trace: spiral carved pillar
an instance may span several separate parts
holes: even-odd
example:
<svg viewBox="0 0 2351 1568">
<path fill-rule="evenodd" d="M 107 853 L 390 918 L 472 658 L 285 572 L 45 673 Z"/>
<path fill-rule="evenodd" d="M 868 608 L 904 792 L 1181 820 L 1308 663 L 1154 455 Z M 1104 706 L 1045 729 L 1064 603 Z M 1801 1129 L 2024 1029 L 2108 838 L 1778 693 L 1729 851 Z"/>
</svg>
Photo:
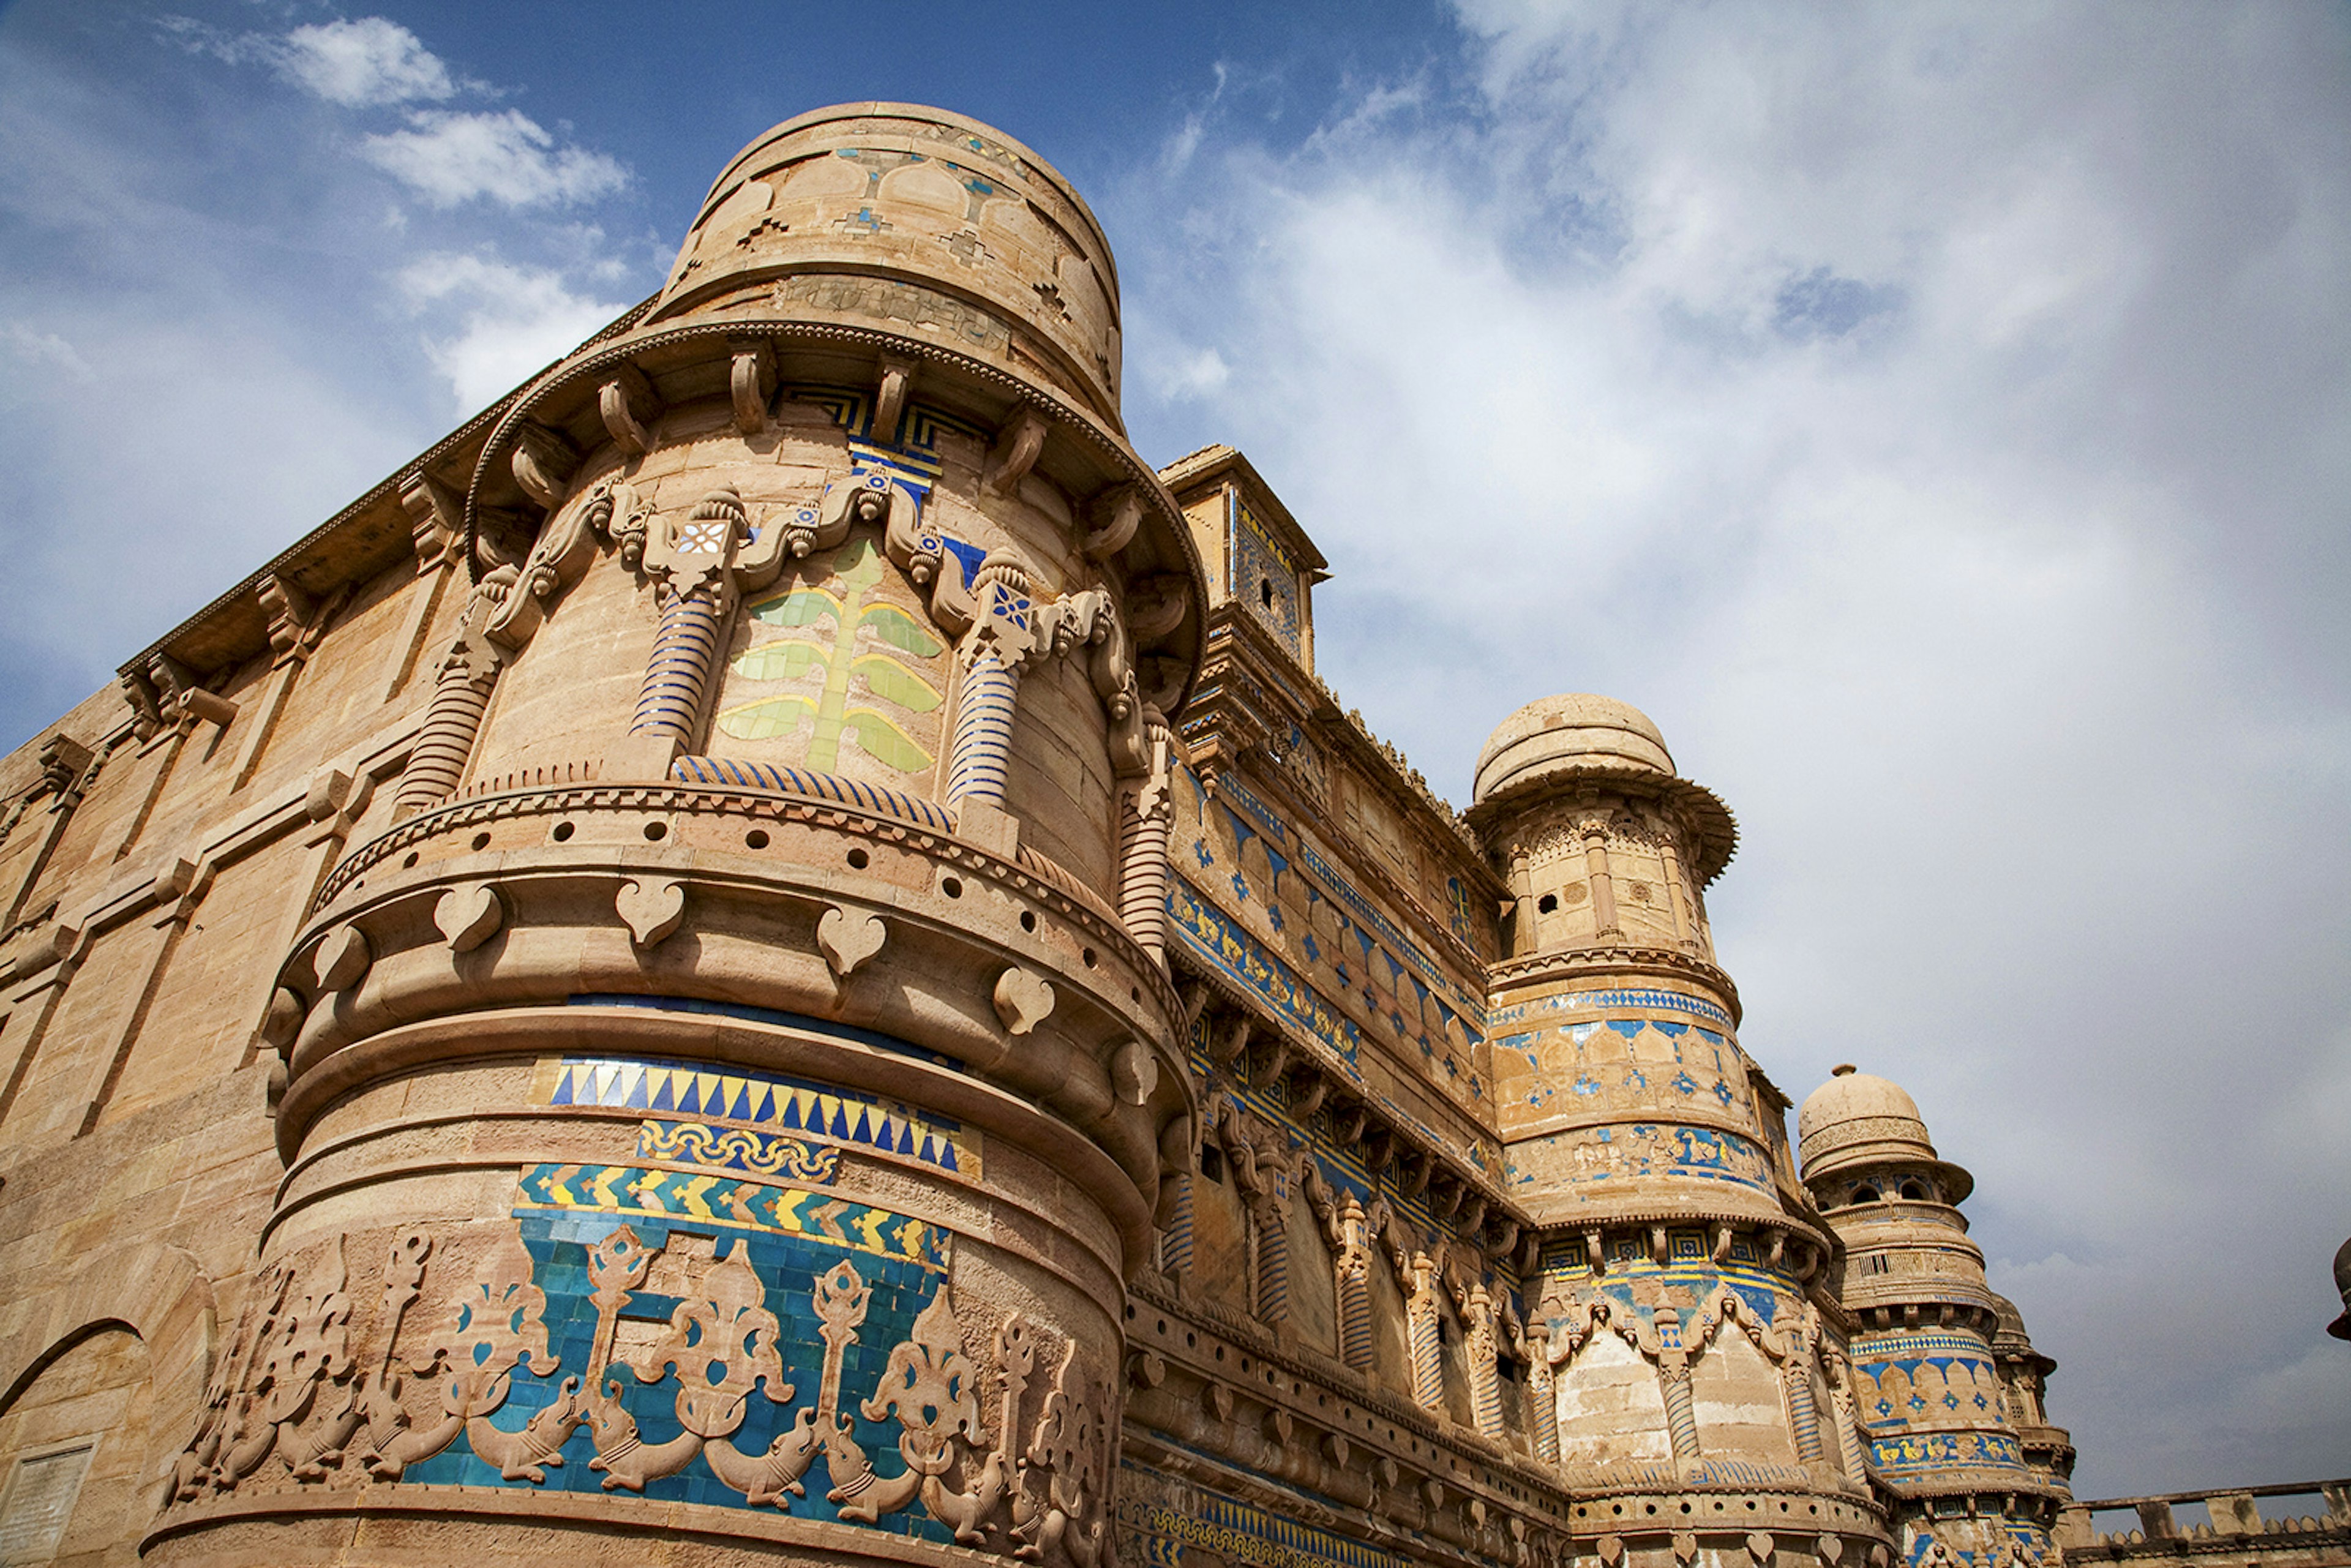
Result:
<svg viewBox="0 0 2351 1568">
<path fill-rule="evenodd" d="M 1129 932 L 1148 951 L 1164 957 L 1167 936 L 1167 901 L 1172 873 L 1168 857 L 1174 813 L 1169 766 L 1170 733 L 1165 720 L 1155 713 L 1147 717 L 1145 727 L 1151 750 L 1151 770 L 1120 794 L 1120 915 Z"/>
<path fill-rule="evenodd" d="M 698 586 L 684 593 L 664 590 L 659 626 L 631 727 L 631 734 L 667 736 L 683 747 L 690 745 L 700 721 L 712 666 L 724 629 L 726 607 L 716 587 Z"/>
<path fill-rule="evenodd" d="M 979 643 L 966 666 L 949 774 L 948 800 L 958 807 L 973 802 L 1000 809 L 1004 799 L 1006 769 L 1019 673 L 992 639 Z"/>
<path fill-rule="evenodd" d="M 974 584 L 979 616 L 967 642 L 948 775 L 947 800 L 957 810 L 972 803 L 998 810 L 1003 807 L 1019 679 L 1025 664 L 1047 653 L 1050 642 L 1041 637 L 1039 608 L 1029 571 L 1015 554 L 993 553 L 980 566 Z"/>
<path fill-rule="evenodd" d="M 474 747 L 496 678 L 497 665 L 488 650 L 469 640 L 456 647 L 440 668 L 425 719 L 395 795 L 395 812 L 405 817 L 436 803 L 455 792 Z"/>
</svg>

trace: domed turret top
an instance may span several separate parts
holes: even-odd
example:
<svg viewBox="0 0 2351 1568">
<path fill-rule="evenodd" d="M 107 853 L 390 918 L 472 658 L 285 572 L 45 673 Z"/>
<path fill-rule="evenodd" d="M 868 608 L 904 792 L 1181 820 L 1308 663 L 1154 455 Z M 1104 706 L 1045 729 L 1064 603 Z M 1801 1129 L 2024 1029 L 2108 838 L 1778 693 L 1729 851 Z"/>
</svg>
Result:
<svg viewBox="0 0 2351 1568">
<path fill-rule="evenodd" d="M 1882 1077 L 1858 1071 L 1852 1064 L 1838 1064 L 1830 1080 L 1807 1097 L 1798 1113 L 1798 1135 L 1802 1180 L 1812 1184 L 1842 1171 L 1865 1166 L 1916 1164 L 1932 1167 L 1943 1175 L 1943 1199 L 1955 1204 L 1964 1198 L 1973 1183 L 1964 1171 L 1939 1159 L 1914 1100 L 1900 1086 Z"/>
<path fill-rule="evenodd" d="M 1562 694 L 1539 699 L 1516 710 L 1495 729 L 1477 760 L 1468 821 L 1484 836 L 1531 807 L 1540 807 L 1563 786 L 1603 783 L 1619 794 L 1669 800 L 1684 814 L 1694 832 L 1687 862 L 1700 887 L 1711 882 L 1736 852 L 1737 827 L 1728 810 L 1709 789 L 1678 777 L 1660 730 L 1643 712 L 1621 701 L 1593 694 Z"/>
<path fill-rule="evenodd" d="M 880 102 L 841 105 L 800 115 L 763 133 L 733 160 L 714 185 L 647 319 L 778 314 L 926 340 L 1066 393 L 1118 429 L 1121 340 L 1117 276 L 1106 237 L 1081 196 L 1058 172 L 1021 143 L 980 121 L 925 106 Z"/>
<path fill-rule="evenodd" d="M 1593 694 L 1566 694 L 1541 698 L 1515 711 L 1498 727 L 1479 754 L 1473 788 L 1473 800 L 1481 801 L 1532 779 L 1561 772 L 1647 772 L 1671 779 L 1676 768 L 1660 731 L 1647 716 L 1626 703 Z"/>
</svg>

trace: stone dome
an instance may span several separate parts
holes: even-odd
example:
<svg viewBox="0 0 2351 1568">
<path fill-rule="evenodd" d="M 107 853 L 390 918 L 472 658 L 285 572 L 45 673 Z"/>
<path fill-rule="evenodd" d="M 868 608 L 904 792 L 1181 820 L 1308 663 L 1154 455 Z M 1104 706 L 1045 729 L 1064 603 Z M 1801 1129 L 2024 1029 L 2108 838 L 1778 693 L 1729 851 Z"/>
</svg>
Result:
<svg viewBox="0 0 2351 1568">
<path fill-rule="evenodd" d="M 1972 1186 L 1966 1172 L 1939 1159 L 1914 1100 L 1895 1082 L 1844 1064 L 1835 1068 L 1830 1080 L 1807 1097 L 1798 1113 L 1798 1139 L 1802 1179 L 1811 1184 L 1852 1167 L 1886 1164 L 1915 1164 L 1933 1167 L 1943 1176 L 1946 1200 L 1957 1204 Z"/>
<path fill-rule="evenodd" d="M 1993 1291 L 1990 1298 L 1994 1310 L 1995 1322 L 1992 1342 L 1995 1352 L 2002 1360 L 2030 1360 L 2043 1377 L 2057 1368 L 2055 1361 L 2037 1351 L 2032 1344 L 2020 1310 L 2011 1300 Z"/>
<path fill-rule="evenodd" d="M 1478 758 L 1472 801 L 1481 801 L 1533 779 L 1562 772 L 1652 773 L 1670 779 L 1677 770 L 1659 729 L 1644 713 L 1623 702 L 1593 694 L 1569 694 L 1543 697 L 1515 711 L 1494 731 Z"/>
<path fill-rule="evenodd" d="M 1120 309 L 1117 276 L 1107 239 L 1083 199 L 1049 163 L 1008 134 L 975 120 L 922 105 L 872 102 L 841 105 L 798 116 L 760 135 L 732 161 L 715 183 L 647 319 L 773 314 L 926 340 L 1020 377 L 1040 377 L 1119 428 Z"/>
</svg>

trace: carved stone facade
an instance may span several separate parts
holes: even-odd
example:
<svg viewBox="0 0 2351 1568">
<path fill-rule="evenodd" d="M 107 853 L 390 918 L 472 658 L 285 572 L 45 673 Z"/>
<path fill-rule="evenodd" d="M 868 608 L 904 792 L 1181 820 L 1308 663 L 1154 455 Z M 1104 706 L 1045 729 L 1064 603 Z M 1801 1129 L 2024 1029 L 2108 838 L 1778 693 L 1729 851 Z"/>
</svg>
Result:
<svg viewBox="0 0 2351 1568">
<path fill-rule="evenodd" d="M 819 1561 L 1636 1566 L 2054 1563 L 2083 1533 L 2037 1354 L 1964 1236 L 1965 1186 L 1893 1085 L 1843 1076 L 1805 1104 L 1800 1171 L 1781 1092 L 1745 1054 L 1704 905 L 1736 831 L 1637 712 L 1594 696 L 1537 702 L 1497 730 L 1461 818 L 1313 675 L 1314 545 L 1238 453 L 1214 447 L 1155 472 L 1123 434 L 1116 271 L 1084 202 L 1018 142 L 938 110 L 867 103 L 801 116 L 757 141 L 718 180 L 662 292 L 410 465 L 156 646 L 5 766 L 0 834 L 0 1551 L 11 1561 L 281 1563 Z"/>
</svg>

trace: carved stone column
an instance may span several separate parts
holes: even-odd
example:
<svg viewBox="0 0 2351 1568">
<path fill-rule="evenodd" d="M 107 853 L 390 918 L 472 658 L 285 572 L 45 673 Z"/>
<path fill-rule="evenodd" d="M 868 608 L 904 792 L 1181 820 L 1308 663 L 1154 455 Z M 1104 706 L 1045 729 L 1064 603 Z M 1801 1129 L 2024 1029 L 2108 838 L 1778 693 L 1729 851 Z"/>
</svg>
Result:
<svg viewBox="0 0 2351 1568">
<path fill-rule="evenodd" d="M 1672 1453 L 1677 1469 L 1685 1469 L 1698 1463 L 1701 1454 L 1690 1380 L 1690 1363 L 1687 1352 L 1668 1348 L 1656 1356 L 1656 1367 L 1667 1416 Z M 1661 1310 L 1659 1315 L 1662 1320 L 1667 1313 Z"/>
<path fill-rule="evenodd" d="M 1832 1351 L 1823 1354 L 1823 1366 L 1829 1374 L 1834 1432 L 1838 1449 L 1837 1458 L 1847 1479 L 1859 1485 L 1868 1484 L 1865 1445 L 1852 1394 L 1850 1364 L 1843 1355 Z"/>
<path fill-rule="evenodd" d="M 741 498 L 729 488 L 705 495 L 684 518 L 648 543 L 644 567 L 659 584 L 660 621 L 630 727 L 632 737 L 664 737 L 680 750 L 691 747 L 703 721 L 713 670 L 736 605 L 731 559 L 749 530 Z"/>
<path fill-rule="evenodd" d="M 1287 1322 L 1290 1315 L 1290 1268 L 1287 1221 L 1291 1198 L 1288 1191 L 1288 1175 L 1278 1170 L 1268 1171 L 1260 1166 L 1262 1185 L 1249 1204 L 1250 1229 L 1254 1250 L 1255 1312 L 1259 1321 L 1275 1329 Z"/>
<path fill-rule="evenodd" d="M 1150 771 L 1140 780 L 1122 790 L 1120 832 L 1120 914 L 1130 933 L 1145 950 L 1164 958 L 1167 935 L 1167 900 L 1171 876 L 1169 848 L 1173 820 L 1170 758 L 1172 735 L 1164 718 L 1154 710 L 1145 716 L 1145 731 L 1150 750 Z"/>
<path fill-rule="evenodd" d="M 1530 1354 L 1526 1396 L 1530 1429 L 1537 1458 L 1555 1464 L 1561 1457 L 1557 1401 L 1558 1394 L 1551 1359 L 1548 1327 L 1539 1320 L 1529 1326 L 1528 1335 Z"/>
<path fill-rule="evenodd" d="M 408 818 L 445 800 L 457 789 L 478 741 L 487 706 L 502 670 L 528 643 L 555 602 L 584 573 L 611 528 L 625 488 L 605 482 L 575 498 L 555 514 L 520 567 L 509 561 L 494 569 L 470 591 L 456 638 L 438 667 L 424 721 L 394 795 L 394 818 Z"/>
<path fill-rule="evenodd" d="M 475 743 L 501 664 L 495 651 L 468 630 L 441 663 L 423 724 L 394 794 L 395 815 L 406 817 L 443 800 L 456 789 Z M 482 601 L 468 606 L 468 620 L 475 620 Z"/>
<path fill-rule="evenodd" d="M 1814 1398 L 1812 1366 L 1816 1347 L 1816 1336 L 1809 1332 L 1790 1335 L 1787 1352 L 1780 1368 L 1790 1411 L 1792 1433 L 1800 1458 L 1808 1464 L 1820 1464 L 1824 1458 L 1818 1407 Z"/>
<path fill-rule="evenodd" d="M 966 643 L 960 699 L 950 758 L 947 799 L 956 808 L 974 802 L 1000 811 L 1004 802 L 1007 768 L 1019 675 L 1026 661 L 1036 653 L 1037 608 L 1034 587 L 1025 566 L 1014 555 L 991 555 L 980 567 L 975 584 L 979 616 Z"/>
<path fill-rule="evenodd" d="M 1480 1434 L 1499 1442 L 1504 1435 L 1500 1397 L 1494 1301 L 1482 1282 L 1474 1282 L 1458 1298 L 1464 1326 L 1472 1419 Z"/>
<path fill-rule="evenodd" d="M 1344 1197 L 1338 1217 L 1338 1238 L 1334 1265 L 1338 1346 L 1342 1361 L 1356 1372 L 1368 1374 L 1374 1366 L 1374 1352 L 1370 1272 L 1374 1262 L 1366 1215 L 1358 1199 L 1351 1193 Z"/>
<path fill-rule="evenodd" d="M 1444 1410 L 1440 1284 L 1435 1263 L 1424 1253 L 1414 1253 L 1405 1266 L 1410 1283 L 1406 1303 L 1407 1344 L 1412 1372 L 1412 1396 L 1417 1404 L 1435 1414 Z"/>
<path fill-rule="evenodd" d="M 1609 824 L 1605 818 L 1590 818 L 1579 824 L 1579 831 L 1583 841 L 1595 924 L 1594 939 L 1601 942 L 1621 937 L 1607 845 Z"/>
<path fill-rule="evenodd" d="M 1161 1231 L 1158 1258 L 1161 1272 L 1180 1279 L 1187 1274 L 1192 1265 L 1195 1240 L 1194 1172 L 1181 1170 L 1168 1184 L 1174 1194 L 1169 1208 L 1167 1223 Z"/>
<path fill-rule="evenodd" d="M 682 748 L 689 747 L 699 726 L 712 667 L 731 604 L 721 585 L 700 583 L 682 592 L 664 586 L 660 622 L 631 728 L 632 736 L 666 736 Z"/>
<path fill-rule="evenodd" d="M 1658 840 L 1667 904 L 1671 916 L 1674 937 L 1677 945 L 1687 949 L 1695 947 L 1692 933 L 1693 923 L 1687 904 L 1679 853 L 1677 844 L 1677 825 L 1668 821 L 1659 831 Z"/>
</svg>

